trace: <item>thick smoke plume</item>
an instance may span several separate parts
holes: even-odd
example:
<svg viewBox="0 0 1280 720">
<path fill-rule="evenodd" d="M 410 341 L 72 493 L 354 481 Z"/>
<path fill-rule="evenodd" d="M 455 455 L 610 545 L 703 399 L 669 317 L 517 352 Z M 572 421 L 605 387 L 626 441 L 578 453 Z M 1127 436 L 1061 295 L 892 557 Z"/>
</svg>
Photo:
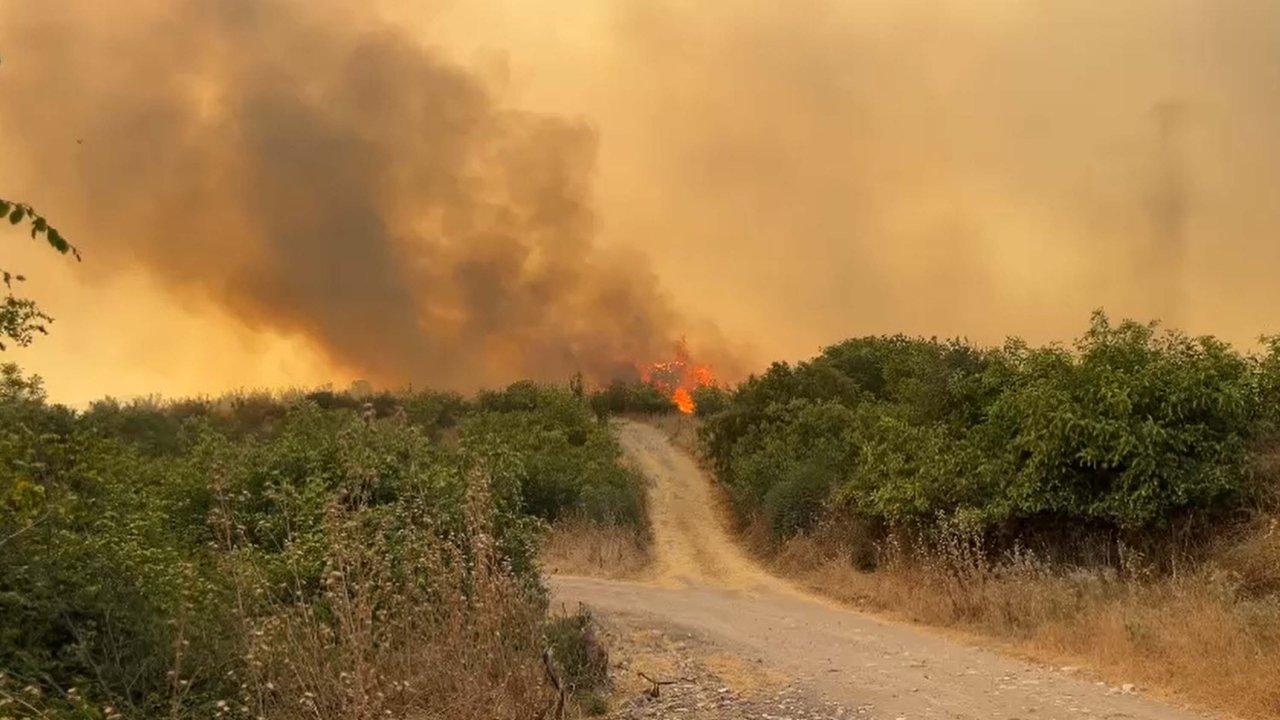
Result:
<svg viewBox="0 0 1280 720">
<path fill-rule="evenodd" d="M 107 12 L 89 3 L 21 3 L 11 7 L 4 36 L 10 99 L 0 113 L 6 131 L 40 154 L 32 161 L 38 186 L 58 189 L 62 211 L 79 214 L 89 261 L 98 268 L 143 266 L 178 293 L 212 300 L 251 326 L 308 336 L 339 366 L 383 384 L 419 383 L 464 388 L 523 377 L 562 378 L 580 370 L 599 380 L 670 351 L 683 328 L 643 261 L 606 254 L 596 246 L 591 191 L 597 136 L 584 122 L 502 108 L 478 78 L 402 33 L 323 3 L 237 0 L 187 0 Z"/>
</svg>

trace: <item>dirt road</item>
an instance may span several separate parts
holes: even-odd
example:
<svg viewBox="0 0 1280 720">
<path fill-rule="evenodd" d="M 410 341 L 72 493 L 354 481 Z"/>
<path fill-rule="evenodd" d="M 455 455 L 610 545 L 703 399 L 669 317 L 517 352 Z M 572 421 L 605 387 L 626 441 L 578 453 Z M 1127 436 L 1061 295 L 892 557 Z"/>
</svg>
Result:
<svg viewBox="0 0 1280 720">
<path fill-rule="evenodd" d="M 676 627 L 696 632 L 721 650 L 785 674 L 832 701 L 860 709 L 860 717 L 914 720 L 918 718 L 1026 719 L 1130 718 L 1144 720 L 1189 720 L 1208 717 L 1145 698 L 1138 692 L 1094 682 L 1067 671 L 1037 666 L 955 641 L 929 630 L 882 620 L 814 598 L 765 573 L 736 546 L 723 527 L 709 481 L 689 456 L 672 446 L 661 430 L 631 421 L 618 425 L 625 452 L 651 480 L 650 496 L 656 558 L 650 578 L 631 582 L 560 576 L 550 581 L 558 601 L 584 603 L 607 615 L 615 614 L 658 627 Z"/>
</svg>

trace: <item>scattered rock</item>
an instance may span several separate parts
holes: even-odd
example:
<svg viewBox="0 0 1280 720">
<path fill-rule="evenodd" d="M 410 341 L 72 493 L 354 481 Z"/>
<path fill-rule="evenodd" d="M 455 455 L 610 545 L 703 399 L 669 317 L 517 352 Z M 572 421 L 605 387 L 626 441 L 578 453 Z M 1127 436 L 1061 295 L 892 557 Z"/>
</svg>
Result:
<svg viewBox="0 0 1280 720">
<path fill-rule="evenodd" d="M 747 718 L 766 720 L 845 720 L 869 714 L 871 706 L 861 706 L 855 711 L 818 698 L 807 686 L 760 667 L 760 659 L 735 666 L 717 661 L 713 649 L 687 637 L 675 642 L 670 634 L 627 631 L 621 619 L 607 620 L 611 650 L 619 660 L 614 666 L 612 709 L 608 716 L 614 720 L 641 720 L 675 718 L 686 720 L 739 720 Z"/>
</svg>

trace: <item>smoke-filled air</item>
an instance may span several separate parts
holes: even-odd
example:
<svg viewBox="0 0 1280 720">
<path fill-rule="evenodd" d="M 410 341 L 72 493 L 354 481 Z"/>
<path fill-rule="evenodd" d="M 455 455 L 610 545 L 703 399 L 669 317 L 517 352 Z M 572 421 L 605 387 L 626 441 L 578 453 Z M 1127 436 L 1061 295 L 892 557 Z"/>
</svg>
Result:
<svg viewBox="0 0 1280 720">
<path fill-rule="evenodd" d="M 822 718 L 1280 719 L 1280 0 L 0 0 L 0 720 L 486 720 Z"/>
<path fill-rule="evenodd" d="M 199 392 L 365 378 L 380 386 L 482 387 L 524 378 L 559 381 L 577 372 L 598 383 L 672 359 L 684 337 L 693 359 L 734 380 L 776 358 L 799 358 L 850 335 L 898 331 L 997 342 L 1011 333 L 1046 342 L 1074 337 L 1095 308 L 1248 343 L 1280 325 L 1273 269 L 1280 266 L 1280 148 L 1273 122 L 1280 105 L 1280 8 L 1260 2 L 800 2 L 767 6 L 653 1 L 353 3 L 232 0 L 112 3 L 52 0 L 7 3 L 0 18 L 0 123 L 4 186 L 55 217 L 84 253 L 83 263 L 66 263 L 17 242 L 10 244 L 56 323 L 50 338 L 16 355 L 46 377 L 53 395 L 75 400 L 102 393 Z"/>
</svg>

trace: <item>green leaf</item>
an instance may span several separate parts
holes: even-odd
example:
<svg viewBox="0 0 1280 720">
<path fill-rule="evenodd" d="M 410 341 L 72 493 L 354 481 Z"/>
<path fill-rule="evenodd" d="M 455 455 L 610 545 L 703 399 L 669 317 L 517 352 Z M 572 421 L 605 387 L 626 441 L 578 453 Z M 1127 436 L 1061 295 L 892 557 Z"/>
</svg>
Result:
<svg viewBox="0 0 1280 720">
<path fill-rule="evenodd" d="M 0 200 L 0 215 L 7 215 L 12 204 L 7 201 Z"/>
<path fill-rule="evenodd" d="M 25 218 L 25 210 L 20 206 L 14 208 L 9 217 L 11 224 L 18 224 Z"/>
</svg>

